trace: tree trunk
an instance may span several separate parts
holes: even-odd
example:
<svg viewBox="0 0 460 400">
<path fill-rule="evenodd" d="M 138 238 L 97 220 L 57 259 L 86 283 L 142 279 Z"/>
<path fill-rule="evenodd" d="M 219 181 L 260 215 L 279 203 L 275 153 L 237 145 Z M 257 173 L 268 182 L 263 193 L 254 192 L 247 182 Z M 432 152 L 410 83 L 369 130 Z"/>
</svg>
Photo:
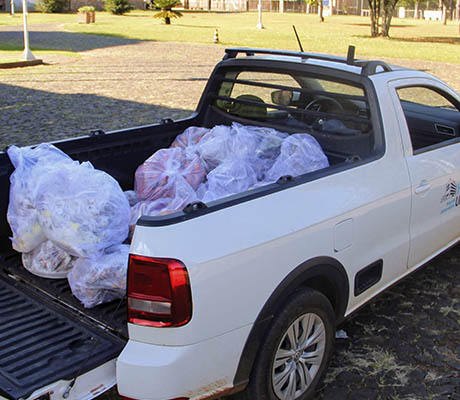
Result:
<svg viewBox="0 0 460 400">
<path fill-rule="evenodd" d="M 442 24 L 445 25 L 447 24 L 447 9 L 446 5 L 443 0 L 442 7 Z"/>
<path fill-rule="evenodd" d="M 378 37 L 379 35 L 379 29 L 380 7 L 380 0 L 369 0 L 369 5 L 371 24 L 371 36 L 374 37 Z"/>
<path fill-rule="evenodd" d="M 460 23 L 460 0 L 457 0 L 457 19 Z"/>
<path fill-rule="evenodd" d="M 385 9 L 384 12 L 382 19 L 382 36 L 385 37 L 389 37 L 389 32 L 391 24 L 392 16 L 393 18 L 393 13 L 391 12 L 387 12 Z"/>
<path fill-rule="evenodd" d="M 398 0 L 383 0 L 384 4 L 382 27 L 382 36 L 385 37 L 389 37 L 389 31 L 391 26 L 391 22 L 395 8 L 397 4 Z"/>
<path fill-rule="evenodd" d="M 320 18 L 320 22 L 324 22 L 323 9 L 323 0 L 319 0 L 320 4 L 319 14 Z"/>
<path fill-rule="evenodd" d="M 165 17 L 165 24 L 167 25 L 171 24 L 171 22 L 170 17 Z"/>
<path fill-rule="evenodd" d="M 415 1 L 414 10 L 414 17 L 415 19 L 419 19 L 419 0 L 417 0 Z"/>
</svg>

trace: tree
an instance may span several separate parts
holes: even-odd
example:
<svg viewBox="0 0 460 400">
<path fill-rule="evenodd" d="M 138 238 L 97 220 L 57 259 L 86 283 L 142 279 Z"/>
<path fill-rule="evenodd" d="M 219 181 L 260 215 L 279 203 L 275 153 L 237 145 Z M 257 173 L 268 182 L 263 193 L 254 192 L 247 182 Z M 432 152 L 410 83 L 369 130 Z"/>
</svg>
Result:
<svg viewBox="0 0 460 400">
<path fill-rule="evenodd" d="M 319 10 L 320 22 L 324 22 L 323 9 L 323 0 L 305 0 L 305 1 L 309 6 L 318 7 L 319 7 Z"/>
<path fill-rule="evenodd" d="M 172 8 L 181 4 L 180 0 L 154 0 L 154 6 L 161 9 L 158 13 L 154 14 L 154 18 L 163 18 L 166 25 L 171 24 L 171 18 L 177 18 L 182 17 L 182 13 L 176 10 L 172 10 Z"/>
<path fill-rule="evenodd" d="M 67 0 L 39 0 L 36 7 L 38 11 L 45 13 L 59 13 L 64 11 L 67 5 L 68 5 Z"/>
<path fill-rule="evenodd" d="M 130 11 L 135 8 L 129 3 L 129 1 L 127 0 L 105 0 L 105 7 L 106 11 L 110 12 L 113 14 L 118 15 L 122 15 Z"/>
<path fill-rule="evenodd" d="M 385 37 L 389 37 L 389 31 L 391 26 L 391 22 L 393 15 L 394 11 L 399 0 L 383 0 L 383 5 L 382 26 L 382 36 Z"/>
<path fill-rule="evenodd" d="M 391 25 L 391 21 L 393 16 L 394 11 L 399 0 L 369 0 L 369 4 L 371 24 L 371 36 L 374 37 L 382 36 L 385 37 L 389 37 L 389 33 Z M 380 33 L 380 18 L 382 18 L 381 28 L 382 28 Z"/>
<path fill-rule="evenodd" d="M 375 37 L 379 36 L 379 23 L 381 11 L 381 0 L 369 0 L 369 5 L 371 24 L 371 37 Z"/>
</svg>

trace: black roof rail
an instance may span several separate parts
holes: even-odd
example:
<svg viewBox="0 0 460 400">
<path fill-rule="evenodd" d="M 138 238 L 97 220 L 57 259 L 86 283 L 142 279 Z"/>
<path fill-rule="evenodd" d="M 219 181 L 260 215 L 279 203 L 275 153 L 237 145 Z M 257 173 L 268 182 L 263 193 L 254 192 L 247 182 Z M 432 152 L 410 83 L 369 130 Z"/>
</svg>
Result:
<svg viewBox="0 0 460 400">
<path fill-rule="evenodd" d="M 298 57 L 304 60 L 313 59 L 334 62 L 341 63 L 362 68 L 361 73 L 362 75 L 367 76 L 375 74 L 379 72 L 388 72 L 393 70 L 386 62 L 375 60 L 370 61 L 358 60 L 355 59 L 355 46 L 349 46 L 347 56 L 346 58 L 338 56 L 329 55 L 296 51 L 253 48 L 229 48 L 225 49 L 225 53 L 223 60 L 234 58 L 241 53 L 247 56 L 252 56 L 259 54 L 282 56 Z M 378 71 L 378 67 L 381 67 L 382 71 Z"/>
</svg>

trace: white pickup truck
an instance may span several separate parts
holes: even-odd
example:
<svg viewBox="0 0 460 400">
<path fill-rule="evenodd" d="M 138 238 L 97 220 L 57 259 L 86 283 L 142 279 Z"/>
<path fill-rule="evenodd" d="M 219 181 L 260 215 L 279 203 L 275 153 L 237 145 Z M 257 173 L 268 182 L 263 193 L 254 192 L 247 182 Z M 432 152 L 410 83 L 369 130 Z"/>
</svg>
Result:
<svg viewBox="0 0 460 400">
<path fill-rule="evenodd" d="M 5 152 L 0 154 L 0 399 L 91 399 L 117 383 L 120 395 L 126 399 L 176 400 L 209 399 L 231 394 L 250 400 L 311 399 L 332 354 L 336 325 L 369 300 L 459 240 L 460 236 L 460 96 L 443 82 L 427 73 L 388 66 L 384 62 L 356 60 L 351 49 L 346 58 L 299 52 L 230 48 L 211 76 L 195 113 L 187 119 L 90 136 L 54 143 L 74 159 L 91 161 L 94 166 L 111 174 L 125 190 L 133 188 L 134 170 L 156 150 L 168 146 L 186 127 L 239 124 L 274 128 L 285 133 L 308 133 L 315 137 L 329 160 L 329 167 L 299 176 L 282 176 L 277 182 L 205 204 L 191 203 L 182 211 L 159 217 L 140 217 L 131 243 L 127 298 L 86 310 L 71 294 L 66 280 L 51 280 L 30 275 L 21 265 L 20 256 L 12 249 L 6 215 L 12 166 Z"/>
</svg>

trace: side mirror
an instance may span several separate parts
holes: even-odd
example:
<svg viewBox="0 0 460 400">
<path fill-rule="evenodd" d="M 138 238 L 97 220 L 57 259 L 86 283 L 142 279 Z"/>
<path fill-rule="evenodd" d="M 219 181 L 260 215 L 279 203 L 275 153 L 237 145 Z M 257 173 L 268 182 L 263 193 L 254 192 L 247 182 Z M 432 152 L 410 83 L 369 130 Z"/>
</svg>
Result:
<svg viewBox="0 0 460 400">
<path fill-rule="evenodd" d="M 273 104 L 286 106 L 290 105 L 293 99 L 294 95 L 293 91 L 289 90 L 276 90 L 271 93 L 271 97 Z"/>
</svg>

